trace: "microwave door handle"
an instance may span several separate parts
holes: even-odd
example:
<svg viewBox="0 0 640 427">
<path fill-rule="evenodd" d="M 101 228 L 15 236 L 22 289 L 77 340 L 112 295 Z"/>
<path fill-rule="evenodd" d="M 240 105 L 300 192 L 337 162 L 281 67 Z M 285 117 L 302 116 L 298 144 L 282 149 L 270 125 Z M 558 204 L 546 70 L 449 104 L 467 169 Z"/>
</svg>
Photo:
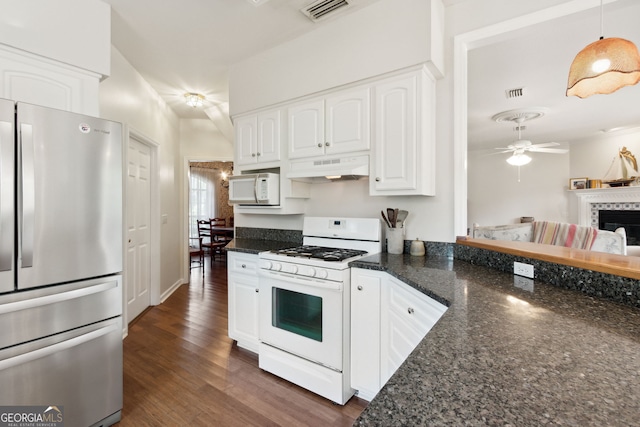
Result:
<svg viewBox="0 0 640 427">
<path fill-rule="evenodd" d="M 257 204 L 261 204 L 262 202 L 258 197 L 258 186 L 260 182 L 260 179 L 261 175 L 259 174 L 257 174 L 255 178 L 254 185 L 254 198 Z"/>
</svg>

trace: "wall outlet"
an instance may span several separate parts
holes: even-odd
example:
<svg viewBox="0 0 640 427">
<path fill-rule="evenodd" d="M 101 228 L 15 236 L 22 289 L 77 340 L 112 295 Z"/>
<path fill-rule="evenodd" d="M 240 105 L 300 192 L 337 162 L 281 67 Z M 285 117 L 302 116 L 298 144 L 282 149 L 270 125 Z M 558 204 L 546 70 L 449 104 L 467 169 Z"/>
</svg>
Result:
<svg viewBox="0 0 640 427">
<path fill-rule="evenodd" d="M 534 269 L 533 265 L 519 262 L 514 262 L 514 274 L 526 277 L 533 279 L 534 277 Z"/>
</svg>

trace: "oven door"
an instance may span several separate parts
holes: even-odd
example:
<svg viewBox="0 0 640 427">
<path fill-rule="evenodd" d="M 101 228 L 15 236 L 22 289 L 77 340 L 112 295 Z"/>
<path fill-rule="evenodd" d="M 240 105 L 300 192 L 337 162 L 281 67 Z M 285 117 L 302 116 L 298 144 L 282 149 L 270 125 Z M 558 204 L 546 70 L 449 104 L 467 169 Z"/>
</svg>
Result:
<svg viewBox="0 0 640 427">
<path fill-rule="evenodd" d="M 260 341 L 290 353 L 339 371 L 343 368 L 342 346 L 343 338 L 343 284 L 325 280 L 298 276 L 261 269 L 259 284 L 259 305 L 260 310 L 259 335 Z"/>
</svg>

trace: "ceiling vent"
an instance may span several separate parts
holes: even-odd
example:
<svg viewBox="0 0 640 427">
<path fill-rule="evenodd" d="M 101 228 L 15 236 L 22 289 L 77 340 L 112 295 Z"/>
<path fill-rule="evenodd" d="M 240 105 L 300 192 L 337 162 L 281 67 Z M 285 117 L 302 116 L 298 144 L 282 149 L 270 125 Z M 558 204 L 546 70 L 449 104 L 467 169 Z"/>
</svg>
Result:
<svg viewBox="0 0 640 427">
<path fill-rule="evenodd" d="M 349 7 L 349 1 L 345 0 L 319 0 L 301 9 L 301 12 L 314 22 L 324 19 L 338 11 Z"/>
<path fill-rule="evenodd" d="M 505 93 L 507 99 L 517 98 L 521 97 L 525 95 L 525 90 L 524 86 L 519 88 L 507 89 Z"/>
</svg>

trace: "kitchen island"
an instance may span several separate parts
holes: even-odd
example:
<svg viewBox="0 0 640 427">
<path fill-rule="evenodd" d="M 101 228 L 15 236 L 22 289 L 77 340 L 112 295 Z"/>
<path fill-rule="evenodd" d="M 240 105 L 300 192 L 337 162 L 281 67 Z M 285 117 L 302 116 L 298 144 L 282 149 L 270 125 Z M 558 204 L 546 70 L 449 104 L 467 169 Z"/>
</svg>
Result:
<svg viewBox="0 0 640 427">
<path fill-rule="evenodd" d="M 352 267 L 384 271 L 448 306 L 443 316 L 354 423 L 361 426 L 456 425 L 511 425 L 515 426 L 562 425 L 606 425 L 623 426 L 638 425 L 640 409 L 640 311 L 636 308 L 536 281 L 446 257 L 416 257 L 383 253 L 351 262 Z"/>
</svg>

